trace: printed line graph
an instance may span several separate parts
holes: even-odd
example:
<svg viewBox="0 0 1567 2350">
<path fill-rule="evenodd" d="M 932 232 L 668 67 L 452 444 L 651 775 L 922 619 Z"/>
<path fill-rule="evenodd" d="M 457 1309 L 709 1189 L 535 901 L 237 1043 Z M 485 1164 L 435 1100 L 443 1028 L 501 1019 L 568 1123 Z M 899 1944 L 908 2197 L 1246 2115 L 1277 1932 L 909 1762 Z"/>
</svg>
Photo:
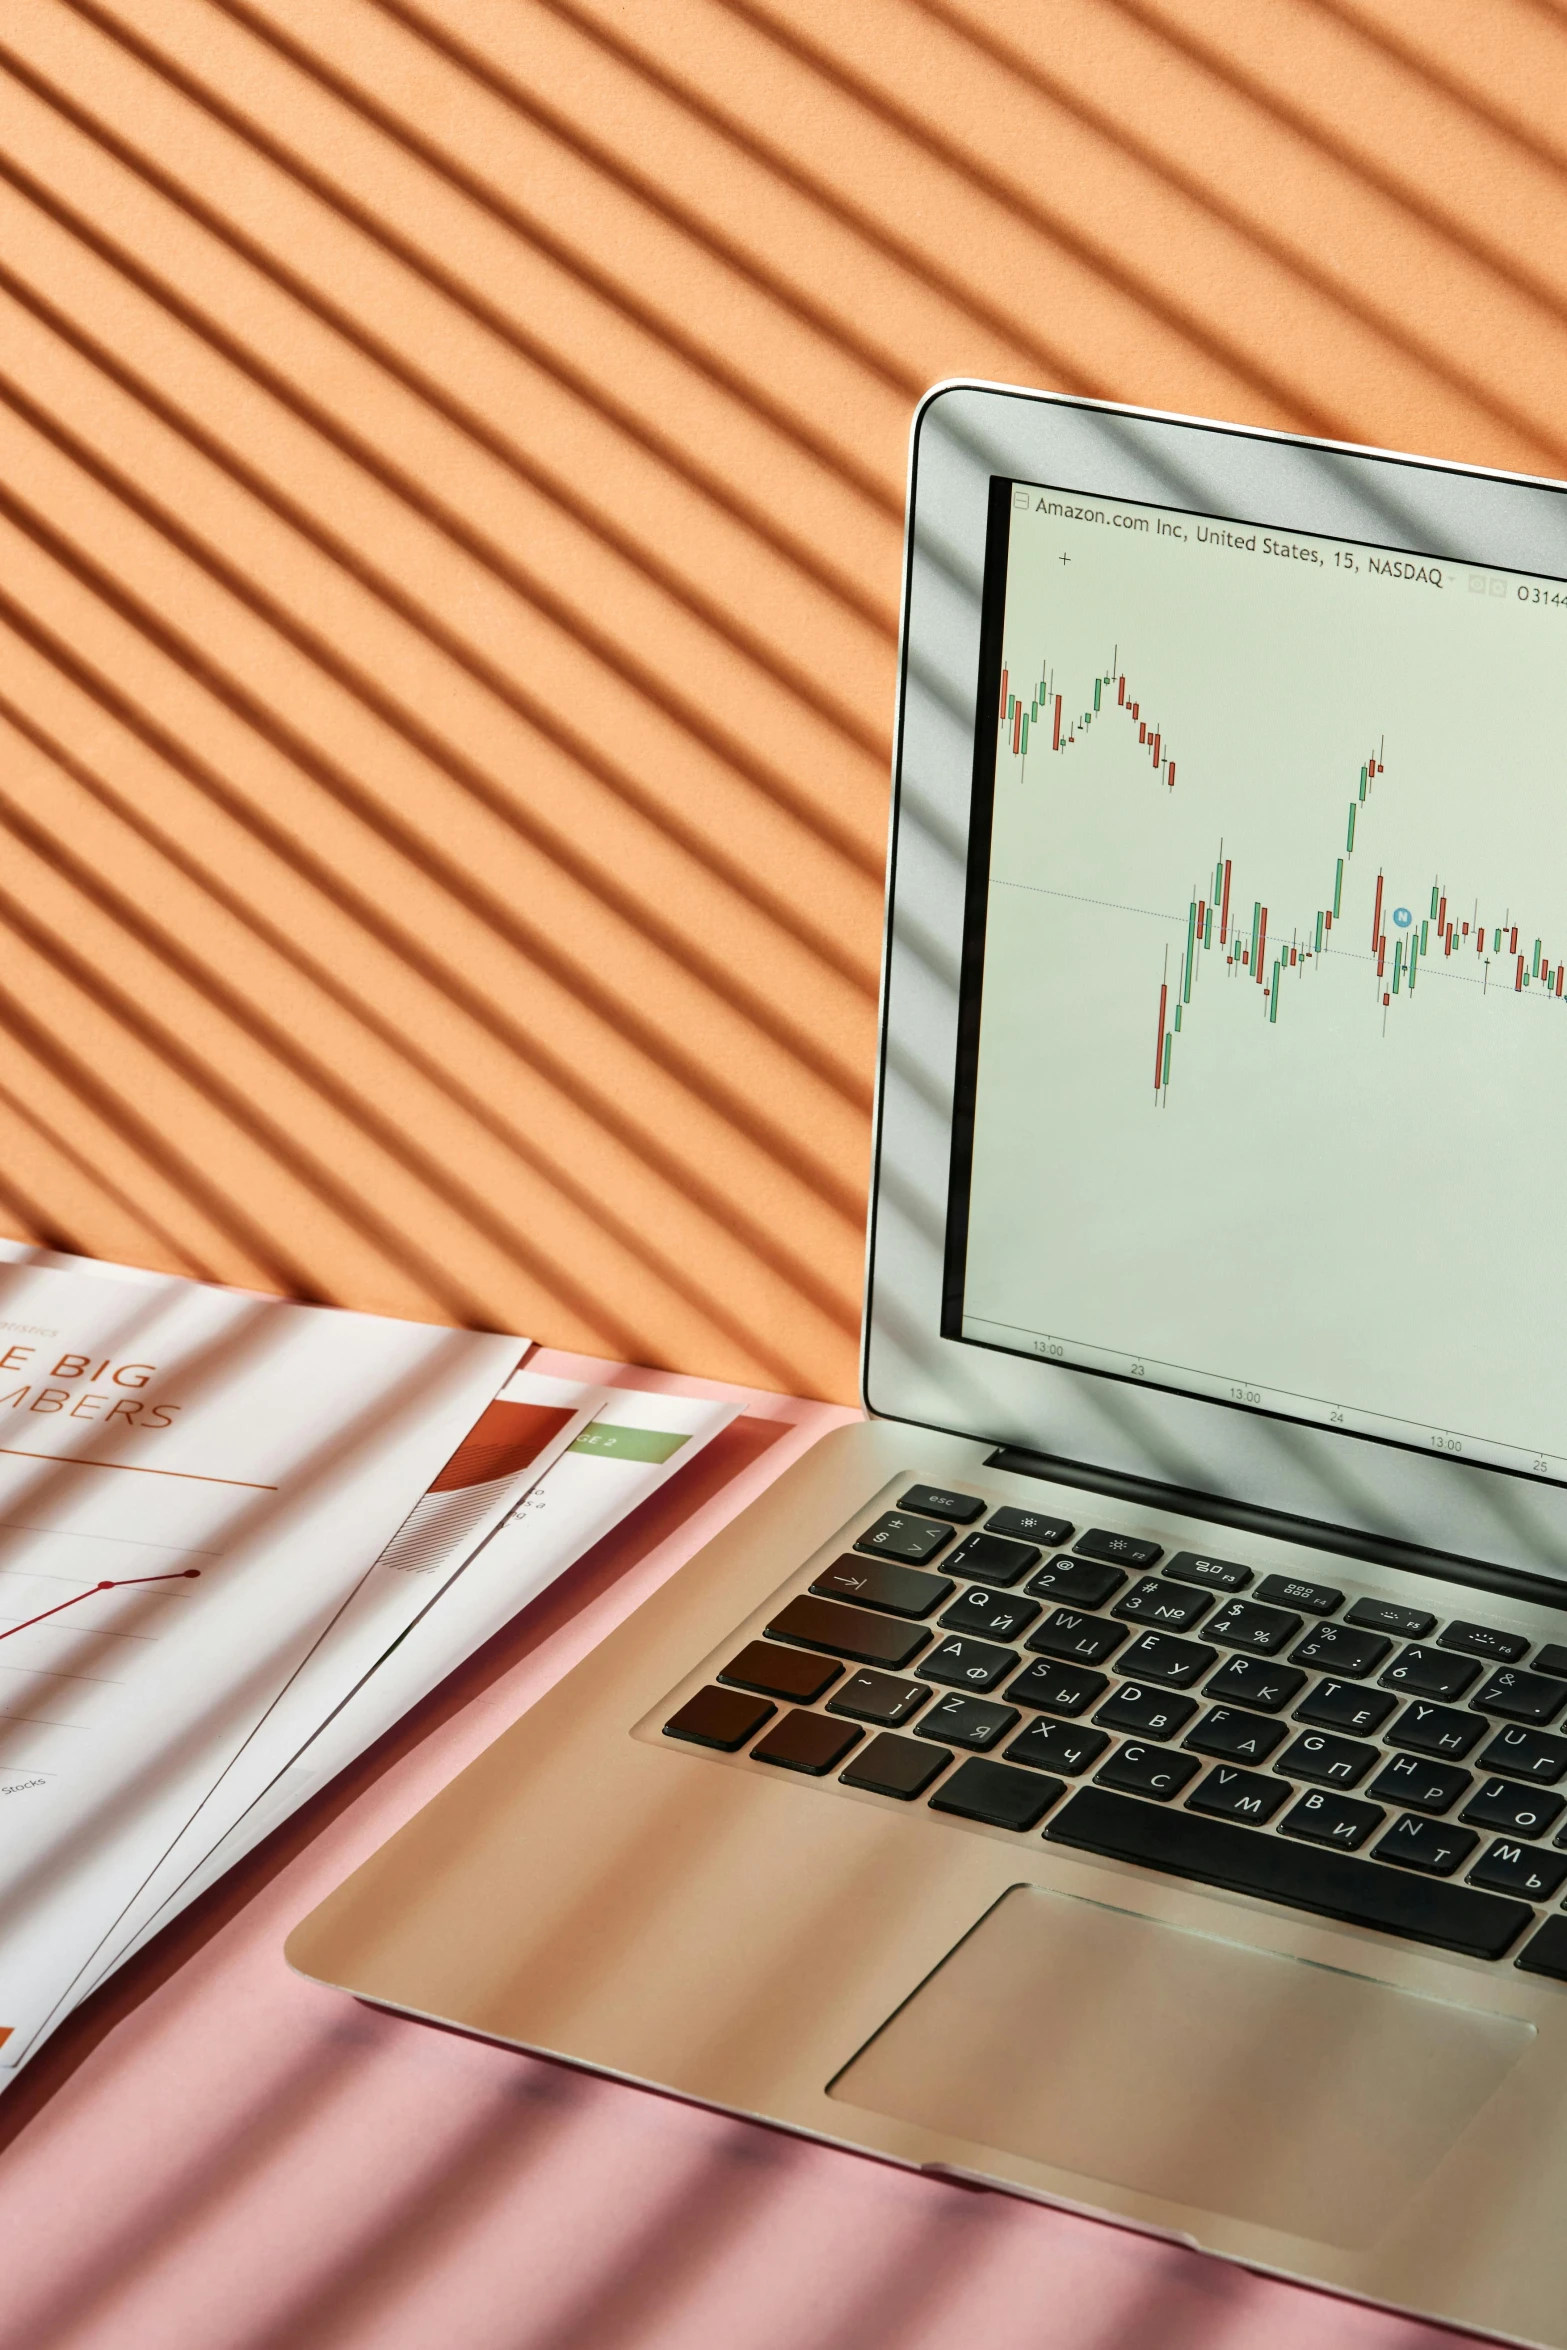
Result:
<svg viewBox="0 0 1567 2350">
<path fill-rule="evenodd" d="M 1366 944 L 1351 945 L 1344 910 L 1346 887 L 1377 779 L 1387 774 L 1381 741 L 1363 761 L 1348 801 L 1342 851 L 1335 856 L 1332 879 L 1303 920 L 1286 925 L 1266 900 L 1254 897 L 1248 922 L 1234 861 L 1221 838 L 1212 872 L 1190 890 L 1184 944 L 1159 981 L 1153 1078 L 1156 1103 L 1167 1102 L 1176 1040 L 1188 1025 L 1197 986 L 1205 967 L 1257 987 L 1259 1011 L 1271 1027 L 1278 1025 L 1280 1006 L 1328 955 L 1362 960 L 1370 975 L 1372 1004 L 1386 1019 L 1395 1004 L 1412 1003 L 1423 969 L 1475 955 L 1482 991 L 1489 992 L 1493 966 L 1511 994 L 1540 990 L 1553 1000 L 1567 1002 L 1567 956 L 1551 950 L 1508 910 L 1483 914 L 1476 896 L 1465 914 L 1461 894 L 1438 874 L 1432 878 L 1423 912 L 1399 902 L 1383 865 L 1376 869 Z M 1067 754 L 1096 721 L 1112 715 L 1137 728 L 1136 751 L 1147 755 L 1154 777 L 1166 792 L 1175 789 L 1176 764 L 1162 726 L 1145 715 L 1119 666 L 1118 647 L 1109 667 L 1095 676 L 1089 691 L 1068 701 L 1048 660 L 1040 660 L 1037 682 L 1019 691 L 1004 668 L 998 718 L 1002 750 L 1015 764 L 1016 780 L 1026 784 L 1029 751 L 1048 757 Z"/>
<path fill-rule="evenodd" d="M 60 1613 L 104 1591 L 199 1578 L 201 1571 L 195 1567 L 146 1576 L 105 1579 L 87 1587 L 44 1611 L 0 1629 L 0 1640 L 5 1640 L 49 1620 Z"/>
</svg>

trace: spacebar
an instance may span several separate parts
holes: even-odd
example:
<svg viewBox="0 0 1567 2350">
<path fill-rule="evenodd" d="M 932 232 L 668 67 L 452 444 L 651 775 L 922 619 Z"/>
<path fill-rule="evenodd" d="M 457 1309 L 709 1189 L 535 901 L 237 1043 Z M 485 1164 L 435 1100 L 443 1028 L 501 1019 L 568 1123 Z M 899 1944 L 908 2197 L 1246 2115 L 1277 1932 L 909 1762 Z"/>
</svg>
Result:
<svg viewBox="0 0 1567 2350">
<path fill-rule="evenodd" d="M 1053 1841 L 1474 1956 L 1499 1958 L 1534 1916 L 1526 1903 L 1183 1812 L 1168 1812 L 1138 1800 L 1095 1788 L 1077 1791 L 1044 1832 Z"/>
</svg>

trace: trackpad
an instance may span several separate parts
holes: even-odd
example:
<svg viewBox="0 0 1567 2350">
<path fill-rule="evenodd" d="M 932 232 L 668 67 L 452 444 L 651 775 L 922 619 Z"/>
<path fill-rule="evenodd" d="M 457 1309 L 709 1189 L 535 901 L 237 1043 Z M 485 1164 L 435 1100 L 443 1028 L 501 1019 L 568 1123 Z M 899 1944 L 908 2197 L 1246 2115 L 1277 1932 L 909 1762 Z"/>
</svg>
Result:
<svg viewBox="0 0 1567 2350">
<path fill-rule="evenodd" d="M 1456 2139 L 1535 2037 L 1531 2025 L 1036 1887 L 1017 1886 L 1005 1895 L 831 2084 L 830 2095 L 865 2109 L 1151 2196 L 1347 2248 L 1371 2243 Z"/>
</svg>

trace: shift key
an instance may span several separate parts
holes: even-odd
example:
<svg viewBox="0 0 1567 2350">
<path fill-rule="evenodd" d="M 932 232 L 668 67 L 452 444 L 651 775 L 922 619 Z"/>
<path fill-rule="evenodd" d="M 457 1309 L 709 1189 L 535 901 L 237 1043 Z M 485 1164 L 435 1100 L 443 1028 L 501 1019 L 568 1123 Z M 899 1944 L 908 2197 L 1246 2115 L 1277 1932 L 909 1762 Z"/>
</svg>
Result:
<svg viewBox="0 0 1567 2350">
<path fill-rule="evenodd" d="M 845 1554 L 817 1575 L 809 1589 L 815 1594 L 913 1619 L 926 1617 L 949 1597 L 956 1587 L 949 1577 L 930 1574 L 890 1562 Z"/>
<path fill-rule="evenodd" d="M 896 1670 L 904 1667 L 929 1644 L 932 1635 L 920 1624 L 907 1622 L 860 1607 L 840 1605 L 820 1598 L 803 1596 L 792 1599 L 766 1627 L 769 1636 L 857 1662 Z"/>
</svg>

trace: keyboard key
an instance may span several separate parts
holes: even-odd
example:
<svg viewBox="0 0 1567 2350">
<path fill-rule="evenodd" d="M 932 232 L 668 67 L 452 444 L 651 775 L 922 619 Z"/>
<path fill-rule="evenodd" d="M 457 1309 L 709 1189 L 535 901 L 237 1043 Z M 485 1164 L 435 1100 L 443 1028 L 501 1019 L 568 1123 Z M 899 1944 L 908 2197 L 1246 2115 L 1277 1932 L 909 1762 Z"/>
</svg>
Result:
<svg viewBox="0 0 1567 2350">
<path fill-rule="evenodd" d="M 898 1510 L 946 1519 L 960 1525 L 970 1524 L 984 1515 L 986 1504 L 982 1497 L 937 1486 L 916 1484 L 900 1497 Z"/>
<path fill-rule="evenodd" d="M 1033 1828 L 1065 1790 L 1061 1780 L 973 1756 L 963 1762 L 930 1799 L 931 1808 L 998 1827 L 1021 1831 Z"/>
<path fill-rule="evenodd" d="M 1449 1700 L 1461 1697 L 1479 1676 L 1482 1668 L 1475 1659 L 1448 1654 L 1429 1646 L 1415 1645 L 1405 1648 L 1378 1677 L 1383 1687 L 1436 1700 Z M 1567 1701 L 1567 1687 L 1561 1691 L 1559 1702 Z"/>
<path fill-rule="evenodd" d="M 1129 1636 L 1120 1625 L 1059 1607 L 1028 1638 L 1025 1645 L 1032 1652 L 1054 1655 L 1064 1660 L 1096 1665 L 1111 1656 Z"/>
<path fill-rule="evenodd" d="M 1037 1545 L 1002 1539 L 986 1529 L 966 1535 L 945 1562 L 945 1571 L 995 1587 L 1011 1587 L 1038 1562 L 1041 1554 Z"/>
<path fill-rule="evenodd" d="M 1567 1918 L 1558 1916 L 1549 1918 L 1525 1946 L 1514 1963 L 1519 1970 L 1567 1981 Z"/>
<path fill-rule="evenodd" d="M 869 1559 L 846 1554 L 817 1575 L 809 1589 L 817 1595 L 883 1611 L 911 1619 L 925 1618 L 948 1598 L 957 1587 L 948 1577 L 921 1573 L 889 1561 Z"/>
<path fill-rule="evenodd" d="M 1388 1633 L 1413 1641 L 1425 1640 L 1436 1625 L 1437 1617 L 1425 1611 L 1379 1599 L 1363 1598 L 1353 1603 L 1345 1620 L 1349 1625 Z"/>
<path fill-rule="evenodd" d="M 1187 1808 L 1210 1816 L 1241 1820 L 1258 1827 L 1267 1823 L 1293 1792 L 1284 1782 L 1221 1763 L 1187 1797 Z"/>
<path fill-rule="evenodd" d="M 1295 1667 L 1273 1664 L 1243 1654 L 1229 1658 L 1208 1683 L 1204 1694 L 1211 1700 L 1244 1705 L 1263 1712 L 1279 1712 L 1305 1685 L 1307 1676 Z"/>
<path fill-rule="evenodd" d="M 1072 1778 L 1092 1766 L 1111 1741 L 1101 1730 L 1036 1720 L 1005 1749 L 1005 1759 L 1038 1769 L 1056 1772 Z"/>
<path fill-rule="evenodd" d="M 1360 1735 L 1373 1735 L 1394 1711 L 1398 1701 L 1394 1695 L 1369 1690 L 1354 1684 L 1324 1679 L 1306 1696 L 1296 1710 L 1296 1720 Z"/>
<path fill-rule="evenodd" d="M 886 1512 L 858 1538 L 853 1547 L 858 1551 L 892 1558 L 908 1565 L 922 1565 L 952 1539 L 953 1530 L 950 1525 L 895 1512 Z"/>
<path fill-rule="evenodd" d="M 1321 1623 L 1306 1635 L 1291 1652 L 1293 1661 L 1338 1676 L 1361 1679 L 1383 1662 L 1393 1646 L 1391 1639 L 1365 1630 L 1350 1629 L 1345 1623 Z"/>
<path fill-rule="evenodd" d="M 1159 1576 L 1147 1576 L 1139 1580 L 1117 1603 L 1113 1611 L 1116 1618 L 1158 1626 L 1170 1631 L 1183 1631 L 1195 1625 L 1214 1605 L 1212 1597 L 1201 1590 L 1173 1588 Z"/>
<path fill-rule="evenodd" d="M 1525 1900 L 1544 1901 L 1553 1899 L 1567 1879 L 1567 1854 L 1548 1853 L 1528 1843 L 1498 1839 L 1469 1872 L 1468 1882 L 1490 1891 L 1515 1895 Z"/>
<path fill-rule="evenodd" d="M 1270 1573 L 1258 1586 L 1255 1596 L 1262 1601 L 1320 1616 L 1332 1615 L 1343 1603 L 1345 1594 L 1340 1590 L 1298 1578 Z"/>
<path fill-rule="evenodd" d="M 1275 1768 L 1285 1776 L 1340 1788 L 1353 1788 L 1382 1757 L 1377 1747 L 1330 1732 L 1309 1729 L 1301 1733 L 1276 1761 Z"/>
<path fill-rule="evenodd" d="M 967 1631 L 997 1640 L 1011 1640 L 1021 1635 L 1041 1612 L 1038 1602 L 997 1592 L 984 1586 L 977 1585 L 964 1590 L 940 1618 L 941 1627 Z"/>
<path fill-rule="evenodd" d="M 1134 1570 L 1146 1570 L 1156 1565 L 1162 1554 L 1162 1546 L 1157 1542 L 1100 1528 L 1086 1530 L 1072 1546 L 1078 1555 Z"/>
<path fill-rule="evenodd" d="M 1063 1555 L 1049 1561 L 1031 1577 L 1026 1588 L 1039 1596 L 1086 1608 L 1101 1607 L 1127 1580 L 1125 1574 L 1117 1569 Z"/>
<path fill-rule="evenodd" d="M 1444 1813 L 1473 1785 L 1472 1775 L 1459 1767 L 1410 1753 L 1390 1757 L 1366 1791 L 1370 1797 L 1432 1815 Z"/>
<path fill-rule="evenodd" d="M 1288 1733 L 1284 1724 L 1250 1712 L 1217 1705 L 1203 1717 L 1183 1742 L 1189 1750 L 1230 1761 L 1257 1764 L 1267 1759 Z"/>
<path fill-rule="evenodd" d="M 822 1776 L 833 1769 L 863 1737 L 863 1731 L 852 1724 L 832 1721 L 827 1716 L 796 1709 L 782 1716 L 750 1750 L 753 1760 L 813 1776 Z"/>
<path fill-rule="evenodd" d="M 1351 1923 L 1488 1959 L 1499 1958 L 1532 1920 L 1533 1912 L 1521 1902 L 1379 1866 L 1370 1859 L 1207 1818 L 1184 1809 L 1163 1812 L 1094 1784 L 1075 1789 L 1045 1830 L 1048 1840 Z"/>
<path fill-rule="evenodd" d="M 1439 1635 L 1439 1646 L 1492 1661 L 1509 1664 L 1515 1663 L 1527 1653 L 1531 1644 L 1528 1638 L 1518 1633 L 1476 1623 L 1459 1620 L 1448 1625 Z"/>
<path fill-rule="evenodd" d="M 803 1704 L 811 1704 L 842 1675 L 843 1667 L 832 1660 L 767 1641 L 754 1641 L 721 1670 L 717 1678 L 723 1683 Z"/>
<path fill-rule="evenodd" d="M 995 1687 L 1020 1661 L 1015 1651 L 964 1637 L 954 1636 L 941 1641 L 915 1669 L 922 1678 L 972 1690 L 987 1691 Z"/>
<path fill-rule="evenodd" d="M 1305 1794 L 1280 1823 L 1281 1831 L 1320 1844 L 1355 1850 L 1383 1823 L 1386 1814 L 1378 1805 L 1315 1789 Z"/>
<path fill-rule="evenodd" d="M 1563 1797 L 1497 1778 L 1485 1779 L 1459 1816 L 1463 1822 L 1526 1838 L 1541 1836 L 1548 1831 L 1563 1810 Z"/>
<path fill-rule="evenodd" d="M 907 1801 L 921 1795 L 951 1759 L 950 1754 L 939 1752 L 908 1739 L 882 1734 L 871 1740 L 840 1773 L 840 1783 Z"/>
<path fill-rule="evenodd" d="M 1303 1627 L 1300 1615 L 1269 1607 L 1253 1600 L 1234 1600 L 1220 1610 L 1207 1625 L 1204 1634 L 1222 1645 L 1268 1656 L 1276 1655 Z"/>
<path fill-rule="evenodd" d="M 917 1725 L 917 1737 L 941 1741 L 969 1751 L 988 1751 L 1015 1728 L 1021 1717 L 1014 1708 L 963 1694 L 941 1697 Z"/>
<path fill-rule="evenodd" d="M 686 1702 L 664 1726 L 664 1735 L 726 1752 L 736 1752 L 778 1709 L 764 1700 L 732 1690 L 708 1687 Z"/>
<path fill-rule="evenodd" d="M 1074 1530 L 1072 1522 L 1008 1505 L 993 1510 L 987 1522 L 988 1530 L 998 1536 L 1014 1538 L 1046 1548 L 1062 1544 L 1070 1539 Z"/>
<path fill-rule="evenodd" d="M 1096 1772 L 1096 1784 L 1163 1802 L 1180 1793 L 1201 1768 L 1197 1758 L 1174 1752 L 1165 1747 L 1126 1743 Z"/>
<path fill-rule="evenodd" d="M 868 1611 L 802 1595 L 790 1601 L 766 1628 L 769 1636 L 864 1663 L 897 1669 L 907 1665 L 929 1643 L 931 1635 L 920 1626 Z"/>
<path fill-rule="evenodd" d="M 930 1690 L 918 1682 L 903 1680 L 879 1671 L 858 1671 L 828 1700 L 828 1711 L 877 1726 L 896 1727 L 905 1722 L 929 1700 Z"/>
<path fill-rule="evenodd" d="M 1007 1699 L 1058 1715 L 1072 1717 L 1083 1713 L 1110 1685 L 1106 1676 L 1071 1664 L 1043 1659 L 1030 1663 L 1005 1691 Z"/>
<path fill-rule="evenodd" d="M 1157 1740 L 1175 1738 L 1197 1711 L 1197 1700 L 1134 1683 L 1119 1685 L 1094 1717 L 1097 1723 L 1141 1738 Z"/>
<path fill-rule="evenodd" d="M 1234 1592 L 1245 1589 L 1253 1579 L 1253 1571 L 1241 1564 L 1189 1551 L 1181 1551 L 1171 1556 L 1164 1564 L 1162 1574 L 1178 1581 Z"/>
<path fill-rule="evenodd" d="M 1550 1643 L 1539 1649 L 1533 1661 L 1534 1670 L 1560 1678 L 1567 1678 L 1567 1645 Z"/>
<path fill-rule="evenodd" d="M 1433 1876 L 1450 1877 L 1467 1859 L 1480 1839 L 1473 1832 L 1428 1818 L 1406 1815 L 1400 1818 L 1373 1849 L 1373 1857 Z"/>
<path fill-rule="evenodd" d="M 1553 1785 L 1567 1773 L 1567 1742 L 1558 1736 L 1519 1726 L 1506 1725 L 1500 1730 L 1477 1758 L 1481 1768 L 1544 1785 Z"/>
<path fill-rule="evenodd" d="M 1215 1661 L 1216 1651 L 1202 1644 L 1181 1640 L 1160 1632 L 1149 1631 L 1141 1634 L 1118 1660 L 1117 1669 L 1133 1679 L 1151 1678 L 1176 1687 L 1188 1686 L 1203 1675 Z"/>
<path fill-rule="evenodd" d="M 1408 1705 L 1386 1731 L 1389 1744 L 1455 1760 L 1465 1759 L 1490 1726 L 1477 1714 L 1417 1700 Z"/>
<path fill-rule="evenodd" d="M 1567 1702 L 1567 1685 L 1537 1672 L 1504 1668 L 1493 1672 L 1469 1702 L 1476 1710 L 1510 1719 L 1540 1725 L 1550 1722 Z"/>
</svg>

